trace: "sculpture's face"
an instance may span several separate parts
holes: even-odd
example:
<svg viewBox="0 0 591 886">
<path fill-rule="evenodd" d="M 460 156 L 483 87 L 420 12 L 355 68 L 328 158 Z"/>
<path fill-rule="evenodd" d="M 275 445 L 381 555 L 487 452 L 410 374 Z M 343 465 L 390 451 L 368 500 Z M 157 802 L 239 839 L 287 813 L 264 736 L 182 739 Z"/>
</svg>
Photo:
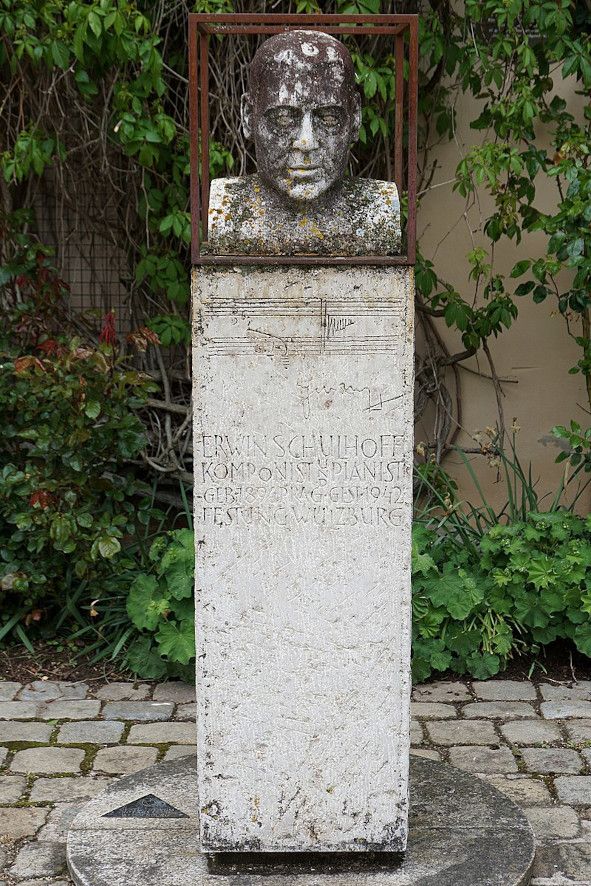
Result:
<svg viewBox="0 0 591 886">
<path fill-rule="evenodd" d="M 266 185 L 296 201 L 313 201 L 338 182 L 345 174 L 351 142 L 357 138 L 360 122 L 360 102 L 355 86 L 352 66 L 343 55 L 348 52 L 343 45 L 325 35 L 306 32 L 290 32 L 266 42 L 263 46 L 266 51 L 255 70 L 250 94 L 243 98 L 243 119 L 245 131 L 254 137 L 259 176 Z M 268 51 L 269 43 L 276 47 Z"/>
</svg>

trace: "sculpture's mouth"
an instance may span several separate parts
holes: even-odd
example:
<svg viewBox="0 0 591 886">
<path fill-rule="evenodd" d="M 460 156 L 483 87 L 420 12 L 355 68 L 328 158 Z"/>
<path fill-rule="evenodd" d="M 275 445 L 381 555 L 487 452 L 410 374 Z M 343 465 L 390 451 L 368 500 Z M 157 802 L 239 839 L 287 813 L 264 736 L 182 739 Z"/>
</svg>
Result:
<svg viewBox="0 0 591 886">
<path fill-rule="evenodd" d="M 289 168 L 288 172 L 292 177 L 296 178 L 315 177 L 319 174 L 321 167 L 317 166 L 294 166 Z"/>
</svg>

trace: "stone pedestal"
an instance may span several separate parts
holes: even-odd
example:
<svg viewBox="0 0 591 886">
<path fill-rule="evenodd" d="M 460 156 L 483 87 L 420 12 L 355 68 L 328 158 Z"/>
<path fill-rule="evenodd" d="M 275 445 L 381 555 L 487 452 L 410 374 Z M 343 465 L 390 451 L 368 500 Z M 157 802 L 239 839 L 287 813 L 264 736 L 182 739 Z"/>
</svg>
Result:
<svg viewBox="0 0 591 886">
<path fill-rule="evenodd" d="M 403 850 L 407 837 L 410 668 L 410 553 L 412 485 L 413 344 L 413 283 L 412 268 L 347 267 L 201 268 L 194 271 L 194 409 L 198 743 L 198 783 L 201 851 L 314 852 Z"/>
<path fill-rule="evenodd" d="M 411 805 L 408 847 L 403 857 L 389 853 L 291 854 L 276 855 L 243 853 L 209 855 L 198 853 L 197 777 L 194 757 L 190 757 L 155 766 L 122 779 L 84 807 L 75 819 L 68 834 L 67 861 L 75 886 L 252 886 L 477 886 L 525 886 L 529 883 L 534 856 L 533 833 L 523 813 L 511 800 L 480 779 L 441 763 L 411 757 L 410 769 Z"/>
</svg>

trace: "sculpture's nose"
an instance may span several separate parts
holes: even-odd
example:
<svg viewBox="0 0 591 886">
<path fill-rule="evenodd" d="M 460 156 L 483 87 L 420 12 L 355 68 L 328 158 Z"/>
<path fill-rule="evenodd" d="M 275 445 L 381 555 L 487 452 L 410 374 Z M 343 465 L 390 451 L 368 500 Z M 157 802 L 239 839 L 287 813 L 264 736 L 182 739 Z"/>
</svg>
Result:
<svg viewBox="0 0 591 886">
<path fill-rule="evenodd" d="M 293 144 L 293 148 L 305 152 L 309 152 L 318 148 L 319 146 L 315 130 L 310 112 L 305 112 L 302 117 L 300 127 Z"/>
</svg>

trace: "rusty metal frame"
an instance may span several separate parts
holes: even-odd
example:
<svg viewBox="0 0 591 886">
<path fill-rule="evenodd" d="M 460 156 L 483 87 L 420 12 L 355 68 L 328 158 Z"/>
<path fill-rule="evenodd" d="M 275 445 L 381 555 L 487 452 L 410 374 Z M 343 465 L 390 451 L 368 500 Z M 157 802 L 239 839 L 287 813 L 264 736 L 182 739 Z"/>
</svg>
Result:
<svg viewBox="0 0 591 886">
<path fill-rule="evenodd" d="M 263 265 L 414 265 L 416 257 L 416 192 L 418 69 L 418 15 L 265 14 L 239 13 L 224 14 L 190 13 L 188 26 L 189 58 L 190 171 L 191 227 L 192 232 L 191 259 L 193 265 L 235 265 L 240 264 Z M 393 160 L 394 180 L 401 196 L 405 190 L 408 196 L 408 214 L 406 226 L 406 254 L 388 256 L 254 255 L 210 255 L 201 253 L 201 242 L 207 240 L 209 193 L 209 162 L 208 43 L 211 35 L 241 35 L 274 34 L 303 27 L 331 34 L 391 35 L 394 39 L 395 79 L 394 153 Z M 403 138 L 405 115 L 408 123 L 407 180 L 403 182 Z M 403 77 L 406 45 L 408 49 L 409 76 L 406 86 Z"/>
</svg>

